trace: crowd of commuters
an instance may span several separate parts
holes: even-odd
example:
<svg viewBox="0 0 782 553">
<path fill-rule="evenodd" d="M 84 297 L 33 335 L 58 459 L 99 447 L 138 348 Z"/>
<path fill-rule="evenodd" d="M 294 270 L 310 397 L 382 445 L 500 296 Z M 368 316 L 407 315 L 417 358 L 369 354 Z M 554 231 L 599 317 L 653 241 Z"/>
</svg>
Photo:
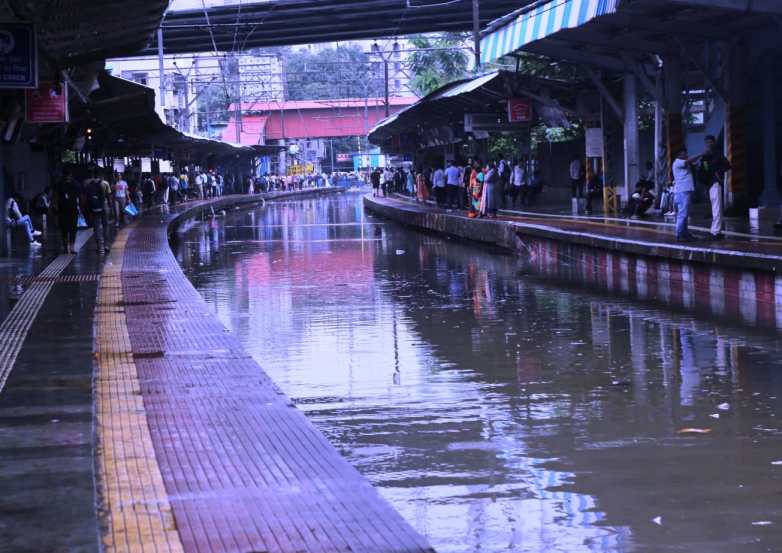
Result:
<svg viewBox="0 0 782 553">
<path fill-rule="evenodd" d="M 160 205 L 174 205 L 190 199 L 201 199 L 221 196 L 225 193 L 236 193 L 240 191 L 239 184 L 233 175 L 225 176 L 214 170 L 199 170 L 184 168 L 178 174 L 173 172 L 158 174 L 132 172 L 120 173 L 93 166 L 76 179 L 72 170 L 65 170 L 62 176 L 53 187 L 47 187 L 28 203 L 16 192 L 10 193 L 5 204 L 7 225 L 12 229 L 19 228 L 23 230 L 31 246 L 37 248 L 42 244 L 36 239 L 43 233 L 36 229 L 34 221 L 41 227 L 54 223 L 60 231 L 63 253 L 75 253 L 77 229 L 92 227 L 98 252 L 102 254 L 109 251 L 109 228 L 122 226 L 143 207 L 148 208 Z"/>
<path fill-rule="evenodd" d="M 496 217 L 497 209 L 530 205 L 542 191 L 543 183 L 540 172 L 532 169 L 532 164 L 527 159 L 515 160 L 500 158 L 487 163 L 471 159 L 461 163 L 451 160 L 445 168 L 421 167 L 374 169 L 369 176 L 375 196 L 397 193 L 412 195 L 421 203 L 432 198 L 439 207 L 451 209 L 467 209 L 471 217 Z"/>
</svg>

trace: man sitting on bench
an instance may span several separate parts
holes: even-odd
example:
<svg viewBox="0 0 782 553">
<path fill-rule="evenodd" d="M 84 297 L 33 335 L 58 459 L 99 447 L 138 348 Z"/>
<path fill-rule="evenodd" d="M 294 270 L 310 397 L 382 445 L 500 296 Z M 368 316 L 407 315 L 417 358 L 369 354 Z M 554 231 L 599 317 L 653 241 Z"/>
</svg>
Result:
<svg viewBox="0 0 782 553">
<path fill-rule="evenodd" d="M 42 234 L 41 232 L 34 229 L 32 221 L 29 215 L 23 215 L 20 210 L 17 201 L 17 194 L 11 194 L 6 202 L 6 223 L 11 227 L 22 227 L 26 232 L 30 245 L 34 247 L 38 247 L 42 244 L 34 239 Z"/>
</svg>

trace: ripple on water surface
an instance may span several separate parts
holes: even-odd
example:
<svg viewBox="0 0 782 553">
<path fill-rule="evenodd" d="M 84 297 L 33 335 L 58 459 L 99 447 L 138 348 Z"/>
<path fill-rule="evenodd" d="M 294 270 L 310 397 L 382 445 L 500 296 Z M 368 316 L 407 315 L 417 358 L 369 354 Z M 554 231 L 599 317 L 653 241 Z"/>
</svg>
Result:
<svg viewBox="0 0 782 553">
<path fill-rule="evenodd" d="M 756 335 L 613 298 L 564 289 L 523 274 L 523 260 L 413 231 L 364 216 L 358 195 L 292 202 L 230 214 L 225 221 L 192 225 L 179 235 L 176 251 L 181 264 L 211 307 L 279 385 L 343 453 L 441 553 L 475 551 L 698 551 L 719 552 L 779 550 L 782 539 L 782 462 L 782 425 L 778 420 L 782 392 L 782 357 L 776 336 Z"/>
</svg>

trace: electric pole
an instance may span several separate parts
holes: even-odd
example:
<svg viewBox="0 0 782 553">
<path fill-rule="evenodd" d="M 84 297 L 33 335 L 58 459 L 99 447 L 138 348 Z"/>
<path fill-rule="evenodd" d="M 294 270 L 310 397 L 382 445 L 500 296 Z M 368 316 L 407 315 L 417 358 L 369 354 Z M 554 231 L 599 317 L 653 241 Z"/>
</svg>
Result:
<svg viewBox="0 0 782 553">
<path fill-rule="evenodd" d="M 474 45 L 475 67 L 476 72 L 481 70 L 481 56 L 480 33 L 480 5 L 479 7 L 480 0 L 473 0 L 473 37 Z"/>
</svg>

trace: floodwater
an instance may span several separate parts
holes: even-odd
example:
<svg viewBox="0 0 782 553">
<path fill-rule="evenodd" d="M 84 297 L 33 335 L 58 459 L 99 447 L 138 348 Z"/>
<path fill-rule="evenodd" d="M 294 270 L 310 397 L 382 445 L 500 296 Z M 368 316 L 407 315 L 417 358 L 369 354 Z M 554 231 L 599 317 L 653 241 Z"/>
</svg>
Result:
<svg viewBox="0 0 782 553">
<path fill-rule="evenodd" d="M 335 445 L 440 553 L 475 552 L 683 551 L 692 552 L 782 551 L 782 347 L 777 336 L 670 313 L 634 301 L 563 288 L 524 274 L 522 259 L 414 231 L 364 215 L 359 194 L 346 194 L 329 198 L 275 202 L 251 211 L 234 212 L 218 222 L 193 222 L 182 228 L 174 248 L 189 277 L 218 316 L 281 387 Z"/>
</svg>

